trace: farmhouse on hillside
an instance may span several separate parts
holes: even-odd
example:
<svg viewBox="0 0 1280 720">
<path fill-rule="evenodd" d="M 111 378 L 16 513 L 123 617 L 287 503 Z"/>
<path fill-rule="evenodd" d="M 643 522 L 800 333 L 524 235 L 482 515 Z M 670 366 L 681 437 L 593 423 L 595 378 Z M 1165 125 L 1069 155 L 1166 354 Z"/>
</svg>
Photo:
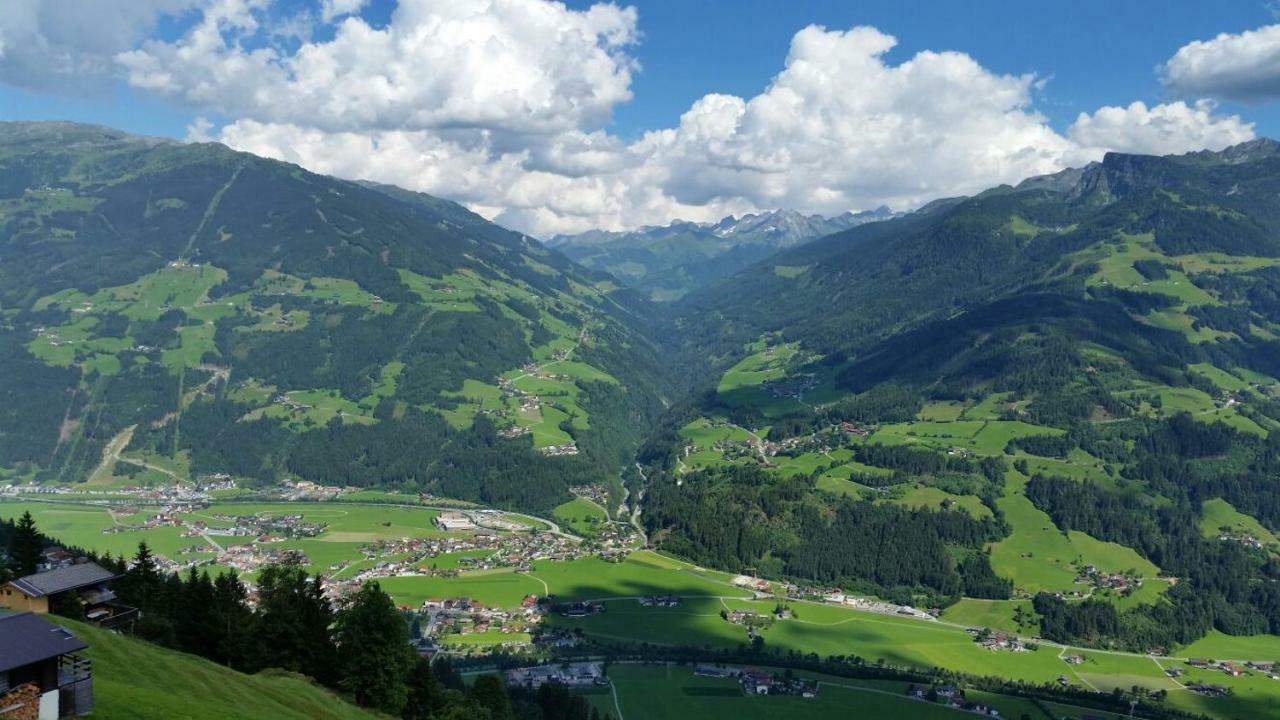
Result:
<svg viewBox="0 0 1280 720">
<path fill-rule="evenodd" d="M 112 572 L 92 562 L 84 562 L 15 579 L 0 588 L 0 608 L 44 614 L 51 613 L 69 615 L 76 613 L 76 608 L 83 607 L 83 619 L 107 628 L 115 628 L 132 624 L 137 618 L 137 610 L 114 602 L 116 597 L 109 584 L 116 577 Z"/>
</svg>

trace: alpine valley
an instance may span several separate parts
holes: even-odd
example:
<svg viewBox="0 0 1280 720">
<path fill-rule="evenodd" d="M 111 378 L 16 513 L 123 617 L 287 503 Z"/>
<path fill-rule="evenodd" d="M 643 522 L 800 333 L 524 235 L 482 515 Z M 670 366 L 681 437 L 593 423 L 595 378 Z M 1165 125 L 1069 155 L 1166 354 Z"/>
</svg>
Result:
<svg viewBox="0 0 1280 720">
<path fill-rule="evenodd" d="M 211 144 L 182 144 L 67 123 L 0 123 L 0 504 L 0 520 L 30 512 L 45 537 L 110 560 L 145 540 L 179 571 L 198 565 L 216 575 L 274 547 L 306 551 L 300 565 L 353 593 L 375 581 L 462 670 L 573 662 L 608 673 L 574 691 L 583 711 L 634 717 L 834 717 L 863 702 L 881 716 L 958 717 L 951 703 L 1013 717 L 1278 718 L 1280 710 L 1280 309 L 1280 144 L 1269 140 L 1169 157 L 1109 153 L 1101 162 L 897 214 L 883 209 L 827 219 L 784 210 L 722 221 L 537 240 L 495 225 L 451 202 L 387 186 L 344 181 Z M 190 646 L 179 607 L 146 598 L 171 625 L 150 631 L 157 642 L 248 671 L 280 666 L 317 677 L 311 666 Z M 771 705 L 741 695 L 738 676 L 708 666 L 776 668 Z M 152 649 L 103 635 L 107 676 Z M 524 690 L 509 701 L 529 713 L 554 701 Z M 272 588 L 279 568 L 265 563 L 244 576 Z M 104 686 L 109 708 L 128 705 L 120 688 Z"/>
</svg>

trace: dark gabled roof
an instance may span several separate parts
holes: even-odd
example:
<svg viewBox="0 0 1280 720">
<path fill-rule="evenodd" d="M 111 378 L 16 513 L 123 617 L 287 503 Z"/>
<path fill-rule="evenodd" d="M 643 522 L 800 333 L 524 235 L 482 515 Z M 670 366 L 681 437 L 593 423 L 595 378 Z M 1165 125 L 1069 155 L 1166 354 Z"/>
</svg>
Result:
<svg viewBox="0 0 1280 720">
<path fill-rule="evenodd" d="M 113 573 L 94 563 L 88 562 L 19 578 L 11 582 L 14 587 L 30 597 L 41 597 L 96 584 L 115 578 Z"/>
<path fill-rule="evenodd" d="M 89 645 L 65 629 L 51 623 L 31 612 L 12 615 L 0 616 L 0 638 L 5 639 L 0 644 L 0 672 L 42 661 L 64 654 L 85 649 Z"/>
</svg>

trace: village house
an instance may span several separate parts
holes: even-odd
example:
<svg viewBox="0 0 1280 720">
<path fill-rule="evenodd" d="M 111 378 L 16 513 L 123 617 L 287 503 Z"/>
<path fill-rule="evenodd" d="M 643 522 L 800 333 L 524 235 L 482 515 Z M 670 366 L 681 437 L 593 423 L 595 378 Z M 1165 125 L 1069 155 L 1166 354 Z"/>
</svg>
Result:
<svg viewBox="0 0 1280 720">
<path fill-rule="evenodd" d="M 774 684 L 774 678 L 771 673 L 749 670 L 742 673 L 741 680 L 744 689 L 748 694 L 763 695 L 768 695 Z"/>
<path fill-rule="evenodd" d="M 75 654 L 87 648 L 87 644 L 68 631 L 50 623 L 33 613 L 0 615 L 0 703 L 0 716 L 25 720 L 52 720 L 90 714 L 93 709 L 93 692 L 90 661 Z"/>
<path fill-rule="evenodd" d="M 108 628 L 130 625 L 137 620 L 137 609 L 113 603 L 116 597 L 109 586 L 116 575 L 93 562 L 84 562 L 16 579 L 0 588 L 0 608 L 44 614 L 49 613 L 67 614 L 77 607 L 83 607 L 83 618 Z"/>
</svg>

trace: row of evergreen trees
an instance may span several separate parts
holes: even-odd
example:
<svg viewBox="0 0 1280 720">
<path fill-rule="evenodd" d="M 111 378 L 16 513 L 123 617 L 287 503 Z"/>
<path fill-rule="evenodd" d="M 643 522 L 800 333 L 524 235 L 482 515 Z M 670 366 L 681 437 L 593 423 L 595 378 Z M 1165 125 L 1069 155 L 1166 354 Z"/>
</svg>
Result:
<svg viewBox="0 0 1280 720">
<path fill-rule="evenodd" d="M 131 560 L 104 556 L 97 561 L 120 575 L 113 586 L 121 602 L 141 610 L 135 633 L 148 641 L 204 657 L 244 673 L 275 667 L 307 675 L 323 685 L 348 694 L 359 705 L 411 720 L 598 720 L 600 714 L 562 686 L 548 684 L 536 690 L 506 688 L 496 675 L 484 675 L 467 686 L 445 657 L 433 663 L 418 656 L 409 643 L 409 624 L 377 582 L 369 582 L 337 608 L 324 596 L 324 579 L 297 565 L 268 565 L 258 574 L 256 606 L 249 603 L 249 590 L 233 570 L 212 576 L 193 567 L 183 576 L 163 572 L 144 540 Z M 42 550 L 51 541 L 40 534 L 29 512 L 15 523 L 0 523 L 0 547 L 6 547 L 11 571 L 18 575 L 34 573 Z"/>
</svg>

